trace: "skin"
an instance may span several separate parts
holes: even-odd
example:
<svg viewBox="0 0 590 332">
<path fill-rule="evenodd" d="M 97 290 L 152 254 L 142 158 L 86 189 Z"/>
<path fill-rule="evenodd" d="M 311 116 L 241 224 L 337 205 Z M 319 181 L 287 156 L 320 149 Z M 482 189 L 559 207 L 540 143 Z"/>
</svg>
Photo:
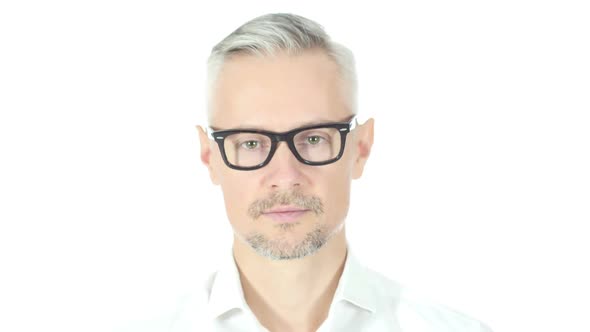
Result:
<svg viewBox="0 0 590 332">
<path fill-rule="evenodd" d="M 234 232 L 233 252 L 247 303 L 261 324 L 271 331 L 316 331 L 326 318 L 343 269 L 347 253 L 344 222 L 348 212 L 351 181 L 361 177 L 373 143 L 374 120 L 370 119 L 348 134 L 343 157 L 337 162 L 322 166 L 311 166 L 300 163 L 282 141 L 271 162 L 263 168 L 252 171 L 233 170 L 225 165 L 216 143 L 209 139 L 203 127 L 197 126 L 201 145 L 201 161 L 208 168 L 211 181 L 222 189 L 227 215 Z M 296 56 L 280 53 L 272 57 L 258 57 L 250 55 L 235 55 L 226 62 L 218 78 L 210 106 L 212 107 L 211 126 L 219 129 L 254 128 L 283 132 L 311 123 L 336 122 L 345 121 L 353 114 L 346 98 L 347 90 L 336 65 L 322 50 L 308 50 Z M 294 224 L 283 226 L 260 214 L 265 207 L 278 207 L 282 205 L 303 205 L 313 207 Z M 259 247 L 253 248 L 254 239 Z"/>
</svg>

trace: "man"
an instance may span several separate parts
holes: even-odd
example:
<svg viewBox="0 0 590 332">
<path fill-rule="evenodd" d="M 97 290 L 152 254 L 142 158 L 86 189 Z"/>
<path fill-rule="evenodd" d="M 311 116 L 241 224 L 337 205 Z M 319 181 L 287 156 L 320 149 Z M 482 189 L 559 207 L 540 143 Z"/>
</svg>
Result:
<svg viewBox="0 0 590 332">
<path fill-rule="evenodd" d="M 356 115 L 356 77 L 353 55 L 347 48 L 331 41 L 320 25 L 306 18 L 289 14 L 271 14 L 259 17 L 246 23 L 214 47 L 209 59 L 208 129 L 198 126 L 201 147 L 200 158 L 209 171 L 211 181 L 222 188 L 227 215 L 234 232 L 233 245 L 220 269 L 211 275 L 201 292 L 187 299 L 173 323 L 173 331 L 405 331 L 489 331 L 483 324 L 451 309 L 423 300 L 391 280 L 360 265 L 347 244 L 344 223 L 348 212 L 351 181 L 361 177 L 373 143 L 373 118 L 359 125 Z"/>
</svg>

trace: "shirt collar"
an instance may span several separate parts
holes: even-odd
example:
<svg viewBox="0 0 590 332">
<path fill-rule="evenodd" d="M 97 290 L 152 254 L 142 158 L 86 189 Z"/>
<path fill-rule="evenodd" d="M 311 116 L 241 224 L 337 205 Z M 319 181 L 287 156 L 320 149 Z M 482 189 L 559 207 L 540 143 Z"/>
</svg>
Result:
<svg viewBox="0 0 590 332">
<path fill-rule="evenodd" d="M 208 307 L 210 318 L 214 319 L 223 314 L 235 308 L 249 311 L 249 308 L 245 300 L 236 263 L 233 254 L 233 249 L 230 249 L 228 254 L 223 256 L 224 258 L 215 276 L 210 293 Z M 347 244 L 347 254 L 344 268 L 334 296 L 333 303 L 344 301 L 348 302 L 358 307 L 374 313 L 376 309 L 376 295 L 370 286 L 370 282 L 365 267 L 361 265 L 357 258 L 351 250 L 349 244 Z"/>
<path fill-rule="evenodd" d="M 372 289 L 371 286 L 368 274 L 364 266 L 362 266 L 348 243 L 347 248 L 347 255 L 345 265 L 337 288 L 334 297 L 333 303 L 345 301 L 371 312 L 373 314 L 376 310 L 376 295 Z"/>
<path fill-rule="evenodd" d="M 208 310 L 211 318 L 216 318 L 226 312 L 235 308 L 244 309 L 248 308 L 247 304 L 245 300 L 236 263 L 235 262 L 233 254 L 233 250 L 231 247 L 228 253 L 224 255 L 219 268 L 214 278 L 209 298 Z"/>
</svg>

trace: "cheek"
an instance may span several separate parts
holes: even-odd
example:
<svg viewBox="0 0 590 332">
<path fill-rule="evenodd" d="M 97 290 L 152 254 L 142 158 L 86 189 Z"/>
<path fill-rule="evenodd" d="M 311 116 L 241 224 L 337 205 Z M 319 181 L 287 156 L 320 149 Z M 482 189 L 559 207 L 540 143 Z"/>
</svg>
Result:
<svg viewBox="0 0 590 332">
<path fill-rule="evenodd" d="M 339 219 L 343 217 L 347 214 L 350 200 L 350 188 L 351 180 L 345 171 L 345 167 L 339 167 L 338 169 L 326 170 L 322 177 L 322 191 L 320 194 L 324 201 L 324 210 L 326 213 L 326 217 L 333 219 L 335 218 L 335 222 L 339 222 Z"/>
</svg>

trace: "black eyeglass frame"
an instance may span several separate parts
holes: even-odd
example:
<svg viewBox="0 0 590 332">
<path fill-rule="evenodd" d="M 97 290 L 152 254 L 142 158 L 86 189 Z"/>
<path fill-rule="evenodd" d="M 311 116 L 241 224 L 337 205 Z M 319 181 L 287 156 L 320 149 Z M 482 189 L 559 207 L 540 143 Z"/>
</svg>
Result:
<svg viewBox="0 0 590 332">
<path fill-rule="evenodd" d="M 306 165 L 319 166 L 330 164 L 339 160 L 343 156 L 347 134 L 353 130 L 359 125 L 355 114 L 351 119 L 345 122 L 339 122 L 323 123 L 296 128 L 289 131 L 280 133 L 276 132 L 254 129 L 237 129 L 221 130 L 215 131 L 212 127 L 208 127 L 207 133 L 208 137 L 216 142 L 220 150 L 223 159 L 226 165 L 232 169 L 246 171 L 259 169 L 267 165 L 271 160 L 276 151 L 279 142 L 285 141 L 291 151 L 298 161 Z M 271 143 L 271 147 L 267 158 L 261 163 L 257 165 L 246 167 L 238 166 L 231 164 L 228 160 L 225 152 L 224 141 L 226 137 L 238 133 L 250 133 L 261 134 L 269 137 Z M 302 158 L 295 147 L 294 138 L 297 134 L 303 131 L 317 128 L 335 128 L 339 130 L 341 139 L 340 150 L 336 157 L 323 162 L 314 162 Z"/>
</svg>

